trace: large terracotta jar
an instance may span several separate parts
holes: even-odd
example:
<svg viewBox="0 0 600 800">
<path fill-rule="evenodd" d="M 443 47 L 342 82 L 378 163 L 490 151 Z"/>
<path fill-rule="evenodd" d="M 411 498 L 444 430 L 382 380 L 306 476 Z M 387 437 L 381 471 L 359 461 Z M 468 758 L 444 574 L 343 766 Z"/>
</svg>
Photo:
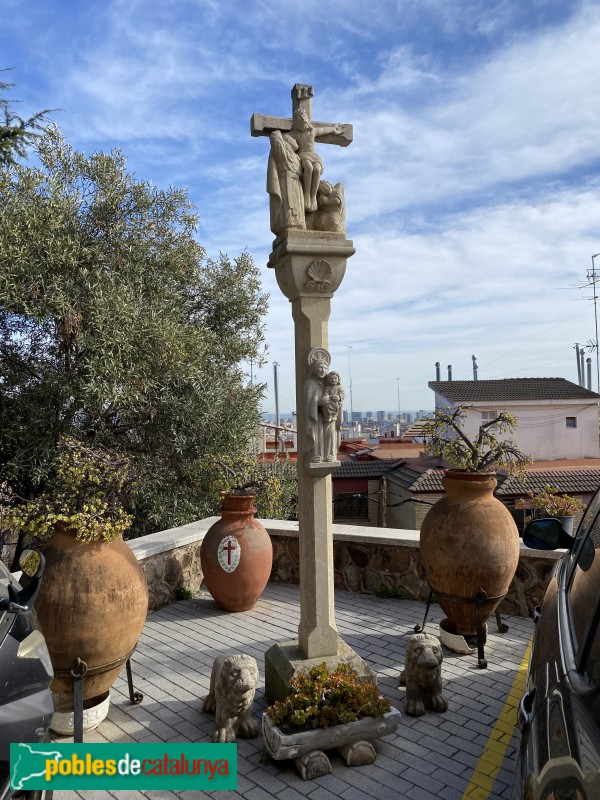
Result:
<svg viewBox="0 0 600 800">
<path fill-rule="evenodd" d="M 453 632 L 465 637 L 476 635 L 478 610 L 482 624 L 494 611 L 508 590 L 518 564 L 520 545 L 517 527 L 509 511 L 493 494 L 497 482 L 493 473 L 468 473 L 448 470 L 442 479 L 446 494 L 428 512 L 422 524 L 420 538 L 420 551 L 428 582 L 451 625 Z M 474 601 L 481 589 L 488 598 L 477 605 Z"/>
<path fill-rule="evenodd" d="M 255 511 L 252 495 L 231 495 L 222 497 L 221 518 L 206 533 L 201 546 L 201 562 L 206 586 L 219 607 L 227 611 L 244 611 L 253 607 L 267 584 L 271 572 L 273 553 L 271 540 L 263 525 L 254 517 Z"/>
<path fill-rule="evenodd" d="M 73 679 L 70 672 L 80 657 L 88 667 L 83 682 L 86 707 L 105 696 L 135 647 L 145 622 L 148 606 L 148 592 L 145 578 L 133 553 L 121 537 L 109 542 L 84 543 L 76 539 L 75 533 L 58 526 L 52 538 L 43 547 L 46 563 L 41 587 L 36 603 L 36 609 L 48 647 L 55 674 L 51 688 L 55 695 L 56 711 L 72 710 Z"/>
</svg>

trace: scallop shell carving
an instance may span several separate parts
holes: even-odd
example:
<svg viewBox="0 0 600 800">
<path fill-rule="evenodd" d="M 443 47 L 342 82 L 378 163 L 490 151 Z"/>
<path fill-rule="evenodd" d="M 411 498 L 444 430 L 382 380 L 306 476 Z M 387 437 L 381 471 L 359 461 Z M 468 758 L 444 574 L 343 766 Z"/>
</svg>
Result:
<svg viewBox="0 0 600 800">
<path fill-rule="evenodd" d="M 306 283 L 306 288 L 308 291 L 327 292 L 331 291 L 333 274 L 333 270 L 330 264 L 326 260 L 318 259 L 311 263 L 307 270 L 308 279 Z"/>
</svg>

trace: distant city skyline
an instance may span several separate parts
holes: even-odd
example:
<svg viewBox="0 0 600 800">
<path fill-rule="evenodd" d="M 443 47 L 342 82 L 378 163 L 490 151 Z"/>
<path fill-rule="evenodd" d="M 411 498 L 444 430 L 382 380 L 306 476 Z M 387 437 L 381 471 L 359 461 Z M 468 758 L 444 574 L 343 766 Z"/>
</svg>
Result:
<svg viewBox="0 0 600 800">
<path fill-rule="evenodd" d="M 431 413 L 434 409 L 433 405 L 427 409 L 422 409 L 402 411 L 402 417 L 406 414 L 411 414 L 415 418 L 417 414 L 424 413 Z M 275 422 L 275 412 L 263 411 L 262 413 L 263 421 L 270 422 Z M 292 420 L 293 416 L 293 412 L 280 411 L 280 416 L 282 420 Z M 385 411 L 385 414 L 391 414 L 394 418 L 397 417 L 397 411 Z M 372 419 L 377 423 L 376 410 L 373 414 Z M 388 422 L 387 417 L 383 422 Z M 354 414 L 359 413 L 355 411 Z"/>
<path fill-rule="evenodd" d="M 4 0 L 0 40 L 5 80 L 18 84 L 10 93 L 22 118 L 48 107 L 70 145 L 86 154 L 120 148 L 136 178 L 160 186 L 186 187 L 200 217 L 198 239 L 212 259 L 222 251 L 234 258 L 246 248 L 258 266 L 271 304 L 264 330 L 269 349 L 265 367 L 241 365 L 248 377 L 267 385 L 262 409 L 274 412 L 272 361 L 279 362 L 280 407 L 295 407 L 293 326 L 290 307 L 267 264 L 272 246 L 266 178 L 269 140 L 250 137 L 251 114 L 290 115 L 290 90 L 296 82 L 314 85 L 313 118 L 354 125 L 354 140 L 348 148 L 317 146 L 327 180 L 345 185 L 347 232 L 356 249 L 330 308 L 329 341 L 333 369 L 339 372 L 354 409 L 434 407 L 428 380 L 435 380 L 435 362 L 453 365 L 454 379 L 471 379 L 473 354 L 478 357 L 480 379 L 511 377 L 561 377 L 578 381 L 573 346 L 596 340 L 589 271 L 600 248 L 600 4 L 591 0 L 424 2 L 341 0 L 267 3 L 249 0 L 243 5 L 205 0 L 122 0 L 28 3 Z"/>
</svg>

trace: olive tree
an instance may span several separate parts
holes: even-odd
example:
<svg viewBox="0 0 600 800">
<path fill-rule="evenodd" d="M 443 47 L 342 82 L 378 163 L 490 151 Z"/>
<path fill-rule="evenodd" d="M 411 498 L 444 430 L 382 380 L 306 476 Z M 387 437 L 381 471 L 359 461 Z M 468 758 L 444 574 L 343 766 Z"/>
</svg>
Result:
<svg viewBox="0 0 600 800">
<path fill-rule="evenodd" d="M 44 486 L 61 437 L 71 436 L 87 444 L 114 448 L 132 458 L 137 478 L 132 497 L 136 534 L 186 522 L 213 509 L 208 464 L 221 454 L 244 454 L 257 426 L 262 386 L 249 384 L 240 363 L 246 360 L 260 361 L 264 354 L 262 322 L 267 306 L 257 269 L 246 251 L 233 260 L 222 254 L 215 260 L 208 259 L 195 238 L 197 218 L 183 189 L 161 190 L 132 176 L 120 151 L 85 156 L 71 149 L 56 128 L 47 129 L 36 144 L 38 165 L 0 164 L 0 463 L 0 485 L 9 486 L 15 497 L 30 498 Z"/>
<path fill-rule="evenodd" d="M 15 85 L 0 80 L 0 166 L 14 163 L 20 157 L 25 157 L 27 148 L 41 132 L 49 110 L 41 111 L 26 119 L 15 113 L 11 102 L 6 96 L 7 92 Z M 8 70 L 0 70 L 1 73 Z"/>
</svg>

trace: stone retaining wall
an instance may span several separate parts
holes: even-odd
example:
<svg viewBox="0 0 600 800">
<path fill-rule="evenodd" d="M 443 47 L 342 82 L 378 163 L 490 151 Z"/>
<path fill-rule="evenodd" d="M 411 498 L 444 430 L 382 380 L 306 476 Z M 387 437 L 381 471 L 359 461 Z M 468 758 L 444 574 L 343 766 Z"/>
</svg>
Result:
<svg viewBox="0 0 600 800">
<path fill-rule="evenodd" d="M 334 525 L 334 579 L 336 587 L 355 592 L 373 593 L 381 591 L 409 599 L 426 600 L 429 592 L 420 559 L 418 531 L 345 525 Z M 130 544 L 148 580 L 151 609 L 159 608 L 175 599 L 179 587 L 196 593 L 200 590 L 202 579 L 199 551 L 205 532 L 218 518 L 212 517 L 177 528 L 133 540 Z M 508 594 L 501 606 L 501 612 L 526 616 L 541 602 L 554 563 L 561 553 L 530 550 L 522 546 L 519 565 Z M 274 562 L 270 581 L 286 583 L 299 583 L 298 522 L 262 520 L 273 540 Z"/>
<path fill-rule="evenodd" d="M 199 593 L 203 578 L 200 559 L 200 547 L 206 531 L 218 518 L 212 517 L 183 526 L 142 537 L 128 542 L 138 560 L 147 580 L 149 592 L 149 609 L 157 609 L 175 600 L 180 589 L 188 590 L 194 593 Z"/>
</svg>

